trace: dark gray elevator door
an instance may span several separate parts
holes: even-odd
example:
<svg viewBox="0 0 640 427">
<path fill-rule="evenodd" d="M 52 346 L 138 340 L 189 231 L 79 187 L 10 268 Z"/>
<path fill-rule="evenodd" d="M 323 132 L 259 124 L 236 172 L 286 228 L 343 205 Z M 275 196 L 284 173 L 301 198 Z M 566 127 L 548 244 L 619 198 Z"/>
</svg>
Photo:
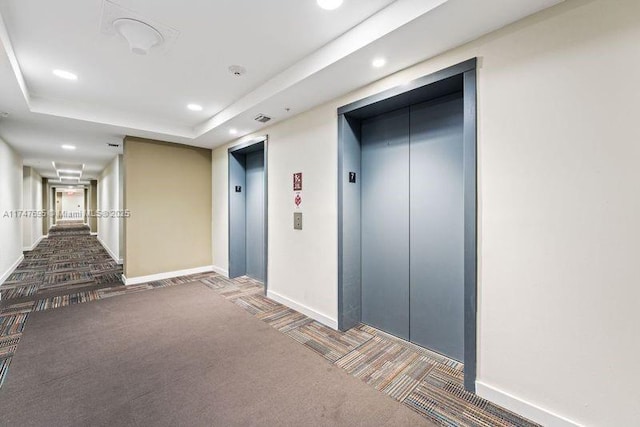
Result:
<svg viewBox="0 0 640 427">
<path fill-rule="evenodd" d="M 459 96 L 411 106 L 410 186 L 410 340 L 460 361 L 464 361 L 464 215 L 463 190 L 463 98 Z"/>
<path fill-rule="evenodd" d="M 265 224 L 264 199 L 264 151 L 260 150 L 246 154 L 246 256 L 246 274 L 253 278 L 264 282 L 266 273 L 265 264 L 265 250 L 264 246 Z"/>
<path fill-rule="evenodd" d="M 362 298 L 362 322 L 462 361 L 464 349 L 464 258 L 463 235 L 464 231 L 463 178 L 463 101 L 461 96 L 453 96 L 380 115 L 362 122 L 361 149 L 361 164 Z"/>
<path fill-rule="evenodd" d="M 361 170 L 362 290 L 362 321 L 370 325 L 402 338 L 409 340 L 409 149 L 409 109 L 405 108 L 363 121 L 361 139 Z"/>
</svg>

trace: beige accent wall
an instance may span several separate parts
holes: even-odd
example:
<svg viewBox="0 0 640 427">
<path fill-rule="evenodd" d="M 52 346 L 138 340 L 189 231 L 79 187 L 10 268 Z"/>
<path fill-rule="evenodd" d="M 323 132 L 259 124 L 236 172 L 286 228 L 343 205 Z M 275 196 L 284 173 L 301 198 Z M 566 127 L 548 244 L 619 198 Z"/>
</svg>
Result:
<svg viewBox="0 0 640 427">
<path fill-rule="evenodd" d="M 637 328 L 640 323 L 638 272 L 638 253 L 640 205 L 640 129 L 637 125 L 640 95 L 640 0 L 570 0 L 293 118 L 260 131 L 269 135 L 269 290 L 295 304 L 335 320 L 337 313 L 337 230 L 336 213 L 337 107 L 477 56 L 479 60 L 478 89 L 479 238 L 478 243 L 478 392 L 483 396 L 550 426 L 636 426 L 640 417 L 639 367 L 636 360 L 640 352 Z M 291 221 L 292 204 L 291 173 L 304 171 L 304 231 L 294 234 Z M 224 270 L 227 262 L 225 210 L 215 208 L 215 264 Z M 215 169 L 214 198 L 226 204 L 226 146 L 214 152 Z M 429 31 L 425 28 L 425 43 L 429 43 Z"/>
<path fill-rule="evenodd" d="M 96 212 L 98 208 L 98 200 L 97 187 L 98 183 L 97 180 L 91 180 L 89 188 L 89 207 L 90 215 L 88 219 L 91 233 L 97 233 L 97 226 L 98 222 L 97 219 Z"/>
<path fill-rule="evenodd" d="M 41 178 L 42 185 L 42 210 L 48 211 L 49 207 L 49 198 L 50 194 L 48 182 L 48 178 Z M 44 236 L 48 235 L 49 224 L 49 220 L 48 215 L 43 218 L 42 223 L 42 235 Z"/>
<path fill-rule="evenodd" d="M 126 137 L 124 144 L 124 206 L 132 215 L 124 221 L 125 247 L 125 260 L 124 267 L 126 279 L 208 266 L 212 265 L 211 222 L 212 193 L 211 188 L 211 150 L 131 137 Z"/>
</svg>

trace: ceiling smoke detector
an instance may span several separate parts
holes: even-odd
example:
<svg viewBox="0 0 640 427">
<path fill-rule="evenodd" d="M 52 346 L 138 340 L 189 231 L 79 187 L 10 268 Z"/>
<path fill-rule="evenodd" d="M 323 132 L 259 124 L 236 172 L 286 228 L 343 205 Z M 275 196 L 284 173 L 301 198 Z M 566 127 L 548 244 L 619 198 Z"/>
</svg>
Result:
<svg viewBox="0 0 640 427">
<path fill-rule="evenodd" d="M 259 114 L 256 118 L 255 116 L 255 120 L 262 123 L 265 123 L 271 120 L 271 117 L 269 117 L 263 114 Z"/>
<path fill-rule="evenodd" d="M 129 18 L 121 18 L 113 21 L 113 26 L 117 32 L 125 38 L 128 42 L 132 53 L 141 55 L 145 55 L 155 46 L 161 45 L 164 41 L 162 34 L 155 28 L 150 25 L 138 20 Z"/>
<path fill-rule="evenodd" d="M 234 76 L 239 77 L 245 74 L 246 73 L 246 69 L 244 67 L 237 65 L 233 65 L 228 68 L 229 72 L 233 74 Z"/>
</svg>

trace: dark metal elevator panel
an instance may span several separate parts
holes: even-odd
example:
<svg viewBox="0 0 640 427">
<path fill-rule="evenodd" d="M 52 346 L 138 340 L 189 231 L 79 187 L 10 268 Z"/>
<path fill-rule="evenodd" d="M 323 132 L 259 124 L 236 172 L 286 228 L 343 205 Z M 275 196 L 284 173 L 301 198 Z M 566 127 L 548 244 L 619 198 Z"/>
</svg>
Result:
<svg viewBox="0 0 640 427">
<path fill-rule="evenodd" d="M 408 107 L 362 121 L 361 132 L 361 176 L 362 284 L 362 318 L 363 322 L 404 339 L 409 339 L 409 150 L 410 111 Z"/>
<path fill-rule="evenodd" d="M 229 153 L 229 210 L 231 214 L 229 221 L 229 277 L 232 278 L 238 277 L 246 274 L 246 196 L 245 198 L 246 190 L 245 156 L 241 154 Z"/>
<path fill-rule="evenodd" d="M 245 154 L 246 158 L 245 162 L 246 168 L 246 275 L 263 282 L 265 281 L 266 273 L 264 242 L 265 238 L 265 221 L 264 198 L 265 183 L 264 164 L 264 151 L 260 150 Z"/>
<path fill-rule="evenodd" d="M 463 126 L 464 120 L 463 99 L 460 95 L 411 106 L 410 188 L 410 341 L 441 353 L 459 361 L 464 361 L 464 231 L 463 166 Z"/>
</svg>

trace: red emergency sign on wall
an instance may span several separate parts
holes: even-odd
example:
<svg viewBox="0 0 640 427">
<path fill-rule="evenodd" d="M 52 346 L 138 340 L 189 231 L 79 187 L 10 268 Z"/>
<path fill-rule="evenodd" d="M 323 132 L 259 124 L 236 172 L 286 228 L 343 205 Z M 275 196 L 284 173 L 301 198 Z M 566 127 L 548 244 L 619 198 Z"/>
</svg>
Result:
<svg viewBox="0 0 640 427">
<path fill-rule="evenodd" d="M 299 173 L 294 173 L 293 176 L 293 190 L 296 191 L 302 191 L 302 174 L 301 172 Z"/>
</svg>

